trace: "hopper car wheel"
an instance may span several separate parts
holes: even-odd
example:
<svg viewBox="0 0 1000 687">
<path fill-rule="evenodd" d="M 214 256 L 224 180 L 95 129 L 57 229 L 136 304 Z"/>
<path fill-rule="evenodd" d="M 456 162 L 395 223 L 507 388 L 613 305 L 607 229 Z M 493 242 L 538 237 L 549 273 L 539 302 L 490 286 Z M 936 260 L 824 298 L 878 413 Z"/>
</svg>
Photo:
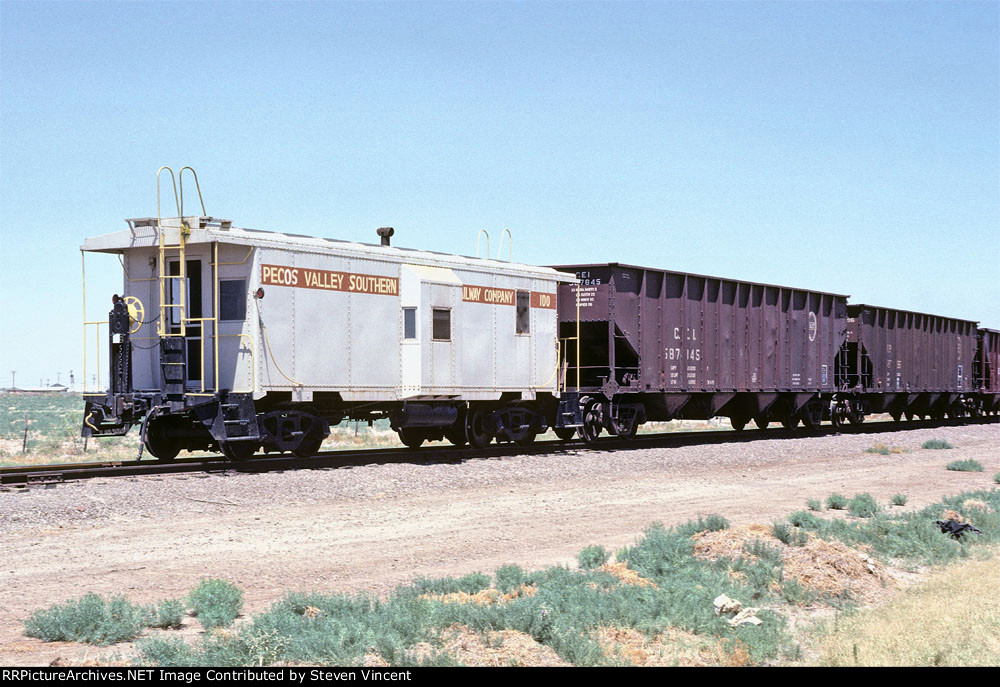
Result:
<svg viewBox="0 0 1000 687">
<path fill-rule="evenodd" d="M 236 462 L 241 462 L 252 458 L 257 451 L 258 445 L 252 441 L 224 441 L 220 443 L 220 449 L 224 456 L 231 461 Z"/>
<path fill-rule="evenodd" d="M 621 419 L 616 420 L 612 418 L 611 425 L 611 431 L 620 438 L 627 440 L 634 438 L 636 436 L 639 423 L 638 418 L 633 414 L 631 418 Z"/>
<path fill-rule="evenodd" d="M 466 437 L 470 445 L 475 448 L 483 448 L 489 445 L 493 439 L 493 422 L 491 417 L 492 412 L 482 406 L 476 405 L 471 408 L 466 416 Z"/>
<path fill-rule="evenodd" d="M 739 432 L 743 431 L 748 421 L 746 418 L 731 416 L 730 420 L 732 428 L 736 431 Z"/>
<path fill-rule="evenodd" d="M 568 441 L 572 440 L 576 433 L 576 429 L 572 427 L 563 427 L 561 428 L 554 428 L 553 430 L 556 435 L 560 440 L 564 441 Z"/>
<path fill-rule="evenodd" d="M 758 429 L 762 430 L 766 430 L 769 425 L 769 419 L 765 417 L 759 416 L 754 418 L 754 422 Z"/>
<path fill-rule="evenodd" d="M 319 451 L 323 441 L 322 438 L 311 437 L 304 437 L 298 447 L 291 452 L 299 458 L 308 458 L 316 455 Z"/>
<path fill-rule="evenodd" d="M 847 418 L 851 425 L 857 426 L 862 424 L 866 418 L 862 406 L 858 403 L 851 403 L 846 409 Z"/>
<path fill-rule="evenodd" d="M 603 411 L 602 404 L 596 400 L 589 400 L 585 407 L 583 415 L 583 424 L 580 430 L 580 434 L 585 443 L 592 444 L 598 439 L 603 428 Z"/>
<path fill-rule="evenodd" d="M 787 429 L 792 430 L 797 428 L 799 424 L 799 416 L 787 416 L 781 419 L 781 423 L 783 427 Z"/>
<path fill-rule="evenodd" d="M 846 416 L 844 408 L 838 403 L 831 408 L 831 423 L 835 430 L 838 431 L 843 427 Z"/>
<path fill-rule="evenodd" d="M 810 430 L 816 430 L 822 425 L 823 408 L 821 403 L 817 402 L 811 402 L 804 407 L 800 413 L 802 423 L 805 429 Z"/>
<path fill-rule="evenodd" d="M 424 433 L 418 429 L 410 428 L 402 428 L 397 431 L 401 442 L 409 448 L 414 449 L 418 448 L 421 446 L 425 439 Z"/>
<path fill-rule="evenodd" d="M 905 417 L 908 422 L 909 422 L 913 421 L 914 417 L 914 413 L 912 411 L 908 410 L 906 411 L 905 412 Z"/>
<path fill-rule="evenodd" d="M 157 459 L 166 461 L 173 460 L 178 454 L 181 448 L 179 440 L 170 436 L 169 425 L 165 419 L 150 419 L 148 423 L 144 443 L 147 450 Z"/>
</svg>

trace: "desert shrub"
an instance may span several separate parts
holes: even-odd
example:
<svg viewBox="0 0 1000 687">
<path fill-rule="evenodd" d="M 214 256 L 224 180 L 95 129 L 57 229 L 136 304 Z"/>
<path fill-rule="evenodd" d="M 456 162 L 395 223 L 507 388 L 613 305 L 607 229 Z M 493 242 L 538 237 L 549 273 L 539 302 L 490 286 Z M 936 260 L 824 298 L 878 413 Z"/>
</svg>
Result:
<svg viewBox="0 0 1000 687">
<path fill-rule="evenodd" d="M 242 606 L 243 596 L 241 590 L 229 582 L 219 579 L 211 579 L 205 578 L 189 594 L 188 601 L 193 613 L 206 629 L 229 626 L 238 616 Z"/>
<path fill-rule="evenodd" d="M 180 628 L 182 624 L 183 617 L 186 611 L 184 602 L 180 600 L 165 600 L 149 608 L 149 626 L 158 628 L 167 629 Z"/>
<path fill-rule="evenodd" d="M 675 568 L 680 566 L 690 559 L 694 546 L 690 535 L 702 530 L 696 530 L 690 534 L 691 526 L 678 528 L 668 531 L 659 522 L 646 529 L 643 537 L 632 547 L 625 547 L 616 554 L 616 560 L 627 561 L 630 568 L 649 578 L 657 578 L 665 575 Z"/>
<path fill-rule="evenodd" d="M 819 518 L 811 513 L 804 511 L 796 511 L 788 516 L 788 521 L 796 527 L 805 527 L 816 528 L 821 521 Z"/>
<path fill-rule="evenodd" d="M 580 568 L 587 570 L 598 568 L 606 563 L 610 558 L 611 552 L 599 545 L 593 545 L 585 548 L 577 554 L 577 560 Z"/>
<path fill-rule="evenodd" d="M 947 465 L 947 469 L 953 471 L 960 471 L 983 472 L 985 468 L 977 460 L 967 459 L 966 460 L 954 461 Z"/>
<path fill-rule="evenodd" d="M 858 520 L 831 520 L 817 519 L 816 523 L 803 526 L 821 538 L 828 540 L 836 539 L 853 546 L 865 543 L 878 557 L 897 559 L 917 564 L 941 564 L 969 555 L 970 546 L 1000 542 L 1000 490 L 960 493 L 916 511 L 891 513 L 880 512 L 871 517 Z M 947 508 L 971 517 L 977 527 L 983 530 L 982 537 L 967 537 L 960 542 L 944 535 L 934 523 Z M 970 511 L 963 504 L 971 499 L 984 502 L 989 506 L 987 510 L 977 508 Z"/>
<path fill-rule="evenodd" d="M 908 496 L 906 494 L 898 493 L 892 495 L 891 500 L 891 504 L 895 506 L 905 506 L 908 500 Z"/>
<path fill-rule="evenodd" d="M 875 453 L 883 455 L 889 455 L 891 452 L 890 448 L 884 444 L 877 444 L 865 449 L 865 453 Z"/>
<path fill-rule="evenodd" d="M 806 587 L 794 579 L 783 579 L 781 583 L 781 597 L 787 602 L 794 605 L 805 605 L 813 603 L 820 595 Z"/>
<path fill-rule="evenodd" d="M 818 499 L 808 499 L 806 503 L 809 510 L 814 511 L 822 511 L 823 507 L 822 502 Z"/>
<path fill-rule="evenodd" d="M 210 665 L 203 662 L 197 651 L 185 643 L 183 639 L 175 637 L 154 637 L 138 641 L 136 648 L 138 655 L 138 663 L 163 667 L 189 667 L 205 665 Z"/>
<path fill-rule="evenodd" d="M 676 527 L 675 529 L 677 533 L 683 536 L 691 536 L 700 532 L 713 531 L 721 531 L 729 528 L 730 524 L 724 517 L 716 514 L 712 514 L 705 516 L 699 516 L 697 520 L 689 521 Z"/>
<path fill-rule="evenodd" d="M 850 501 L 848 505 L 848 509 L 852 516 L 862 518 L 867 518 L 871 517 L 877 513 L 879 509 L 876 500 L 869 493 L 862 493 L 854 496 Z"/>
<path fill-rule="evenodd" d="M 932 439 L 924 442 L 922 445 L 923 449 L 939 450 L 944 449 L 951 449 L 955 447 L 945 440 L 937 439 Z"/>
<path fill-rule="evenodd" d="M 833 493 L 826 498 L 826 508 L 833 510 L 842 510 L 846 508 L 848 504 L 848 500 L 842 495 L 838 493 Z"/>
<path fill-rule="evenodd" d="M 995 474 L 994 473 L 993 480 L 995 483 L 1000 484 L 1000 472 L 999 472 Z"/>
<path fill-rule="evenodd" d="M 787 545 L 792 546 L 802 546 L 808 542 L 808 535 L 800 529 L 798 524 L 794 526 L 787 523 L 779 522 L 775 522 L 772 526 L 771 531 L 775 538 Z M 802 515 L 808 515 L 803 512 Z"/>
<path fill-rule="evenodd" d="M 520 566 L 514 565 L 507 565 L 496 569 L 494 575 L 495 585 L 498 591 L 505 594 L 524 585 L 529 585 L 533 583 L 532 579 Z"/>
<path fill-rule="evenodd" d="M 124 596 L 111 596 L 106 600 L 93 592 L 76 601 L 71 601 L 34 612 L 25 623 L 26 634 L 48 641 L 70 641 L 101 645 L 108 645 L 137 638 L 147 625 L 148 610 L 141 606 L 131 604 Z"/>
</svg>

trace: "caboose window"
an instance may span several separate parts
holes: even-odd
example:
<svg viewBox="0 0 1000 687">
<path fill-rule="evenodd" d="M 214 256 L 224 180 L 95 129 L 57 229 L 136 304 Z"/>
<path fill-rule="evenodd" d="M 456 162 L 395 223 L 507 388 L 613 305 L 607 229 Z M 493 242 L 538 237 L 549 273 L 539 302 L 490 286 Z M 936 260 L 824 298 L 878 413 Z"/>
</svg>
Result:
<svg viewBox="0 0 1000 687">
<path fill-rule="evenodd" d="M 219 307 L 220 321 L 241 321 L 245 319 L 247 290 L 245 279 L 220 281 L 219 295 L 220 301 Z"/>
<path fill-rule="evenodd" d="M 451 311 L 447 309 L 434 308 L 432 315 L 432 339 L 440 341 L 450 341 L 451 337 L 451 326 L 450 319 Z"/>
<path fill-rule="evenodd" d="M 416 308 L 408 307 L 403 309 L 404 323 L 404 339 L 409 340 L 416 339 Z"/>
<path fill-rule="evenodd" d="M 516 334 L 525 334 L 530 333 L 530 293 L 525 291 L 517 291 L 516 296 Z"/>
</svg>

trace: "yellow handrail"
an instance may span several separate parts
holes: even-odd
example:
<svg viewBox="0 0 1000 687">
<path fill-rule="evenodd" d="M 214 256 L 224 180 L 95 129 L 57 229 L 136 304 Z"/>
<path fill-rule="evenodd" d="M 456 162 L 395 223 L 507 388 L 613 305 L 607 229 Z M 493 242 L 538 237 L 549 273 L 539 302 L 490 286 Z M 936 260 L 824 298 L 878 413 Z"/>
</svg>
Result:
<svg viewBox="0 0 1000 687">
<path fill-rule="evenodd" d="M 183 201 L 182 194 L 178 197 L 176 178 L 171 167 L 163 166 L 157 171 L 157 227 L 159 248 L 158 255 L 158 263 L 160 295 L 160 314 L 157 328 L 159 336 L 164 337 L 179 336 L 183 338 L 186 334 L 185 316 L 186 292 L 185 224 L 183 218 Z M 164 169 L 170 172 L 175 194 L 175 204 L 177 208 L 180 225 L 178 229 L 178 245 L 167 245 L 163 226 L 160 199 L 160 175 Z M 180 278 L 180 304 L 168 304 L 166 302 L 166 287 L 167 279 Z M 169 332 L 166 322 L 165 311 L 172 307 L 178 307 L 182 310 L 179 318 L 180 332 L 175 334 Z M 167 248 L 178 248 L 179 275 L 167 275 L 166 252 Z"/>
<path fill-rule="evenodd" d="M 271 349 L 267 335 L 266 326 L 261 322 L 261 327 L 268 355 L 269 355 L 272 362 L 277 370 L 283 377 L 297 386 L 305 386 L 300 382 L 296 381 L 284 373 L 278 365 L 273 355 L 273 351 Z"/>
<path fill-rule="evenodd" d="M 108 325 L 108 320 L 92 321 L 87 320 L 86 311 L 86 292 L 85 287 L 86 283 L 85 272 L 85 253 L 81 248 L 81 283 L 82 305 L 82 320 L 83 330 L 82 334 L 83 350 L 83 384 L 82 393 L 87 395 L 86 383 L 87 379 L 86 375 L 87 371 L 87 326 L 95 326 L 96 332 L 96 338 L 95 342 L 96 348 L 97 363 L 96 383 L 100 389 L 100 325 Z"/>
<path fill-rule="evenodd" d="M 202 216 L 207 216 L 196 172 L 191 166 L 182 167 L 178 175 L 180 183 L 180 209 L 179 207 L 180 216 L 183 217 L 183 208 L 184 204 L 183 189 L 183 172 L 186 170 L 190 170 L 195 180 L 200 202 L 202 209 Z"/>
<path fill-rule="evenodd" d="M 544 388 L 548 386 L 550 382 L 557 377 L 562 363 L 561 358 L 561 348 L 562 344 L 561 340 L 557 340 L 557 355 L 555 368 L 551 376 L 544 384 L 538 385 L 532 385 L 532 389 Z M 557 379 L 557 389 L 558 391 L 559 383 Z"/>
<path fill-rule="evenodd" d="M 489 259 L 490 247 L 489 249 L 490 240 L 489 233 L 485 229 L 481 229 L 477 237 L 477 258 L 481 257 L 480 250 L 480 242 L 483 234 L 487 235 L 486 236 L 487 245 L 486 258 Z"/>
<path fill-rule="evenodd" d="M 508 238 L 508 262 L 511 262 L 512 235 L 509 229 L 505 228 L 502 233 L 498 249 L 498 261 L 502 260 L 502 256 L 503 240 L 505 234 Z"/>
</svg>

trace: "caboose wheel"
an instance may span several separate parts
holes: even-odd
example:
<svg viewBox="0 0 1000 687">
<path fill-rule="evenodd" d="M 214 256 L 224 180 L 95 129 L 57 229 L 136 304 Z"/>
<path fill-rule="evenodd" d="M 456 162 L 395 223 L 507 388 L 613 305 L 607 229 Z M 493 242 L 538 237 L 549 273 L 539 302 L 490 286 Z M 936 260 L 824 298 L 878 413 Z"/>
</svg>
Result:
<svg viewBox="0 0 1000 687">
<path fill-rule="evenodd" d="M 179 440 L 171 436 L 169 422 L 165 419 L 150 419 L 147 426 L 144 444 L 147 451 L 159 460 L 169 461 L 174 459 L 178 454 L 181 448 Z"/>
<path fill-rule="evenodd" d="M 323 438 L 311 437 L 306 436 L 301 442 L 297 448 L 292 451 L 294 455 L 300 458 L 308 458 L 314 456 L 318 453 L 323 442 Z"/>
<path fill-rule="evenodd" d="M 603 428 L 603 411 L 602 404 L 596 400 L 590 400 L 585 407 L 583 415 L 583 424 L 580 430 L 580 434 L 585 443 L 592 444 L 596 442 Z"/>
<path fill-rule="evenodd" d="M 221 451 L 226 458 L 234 462 L 240 462 L 251 459 L 256 452 L 258 447 L 257 443 L 253 441 L 224 441 L 219 444 Z"/>
<path fill-rule="evenodd" d="M 553 431 L 560 440 L 564 441 L 568 441 L 572 440 L 576 433 L 576 429 L 572 427 L 564 427 L 560 428 L 553 428 Z"/>
<path fill-rule="evenodd" d="M 446 439 L 456 447 L 462 447 L 466 445 L 467 441 L 463 429 L 456 429 L 452 428 L 445 431 L 444 435 Z"/>
<path fill-rule="evenodd" d="M 419 448 L 425 440 L 424 432 L 418 429 L 410 428 L 402 428 L 397 431 L 401 442 L 409 448 L 414 449 Z"/>
<path fill-rule="evenodd" d="M 529 430 L 521 436 L 515 440 L 515 444 L 522 447 L 526 447 L 532 445 L 536 438 L 537 434 L 533 431 Z"/>
<path fill-rule="evenodd" d="M 472 406 L 466 416 L 466 437 L 470 445 L 475 448 L 483 448 L 489 445 L 493 439 L 493 422 L 491 416 L 493 412 L 479 405 Z"/>
</svg>

